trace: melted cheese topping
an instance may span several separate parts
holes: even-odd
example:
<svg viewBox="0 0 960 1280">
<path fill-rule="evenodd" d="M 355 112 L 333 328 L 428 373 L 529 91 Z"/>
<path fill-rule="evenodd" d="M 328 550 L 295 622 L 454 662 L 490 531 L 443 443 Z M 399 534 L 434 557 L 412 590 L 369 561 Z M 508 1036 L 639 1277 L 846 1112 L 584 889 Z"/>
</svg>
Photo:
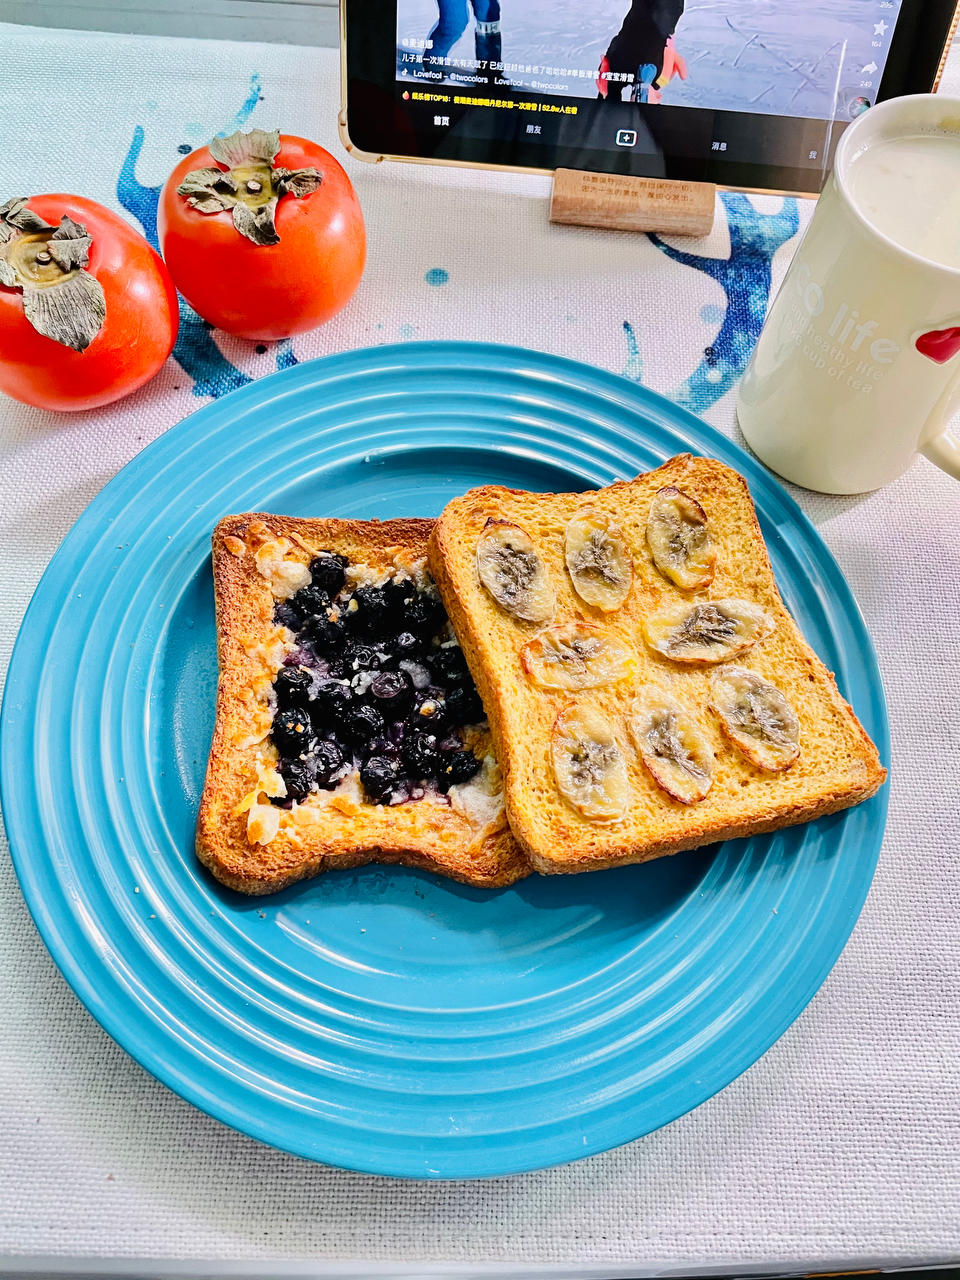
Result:
<svg viewBox="0 0 960 1280">
<path fill-rule="evenodd" d="M 281 810 L 271 805 L 256 803 L 250 809 L 247 824 L 247 837 L 250 842 L 265 845 L 271 842 L 279 831 Z"/>
<path fill-rule="evenodd" d="M 360 783 L 358 770 L 343 778 L 336 788 L 328 791 L 321 790 L 310 794 L 309 803 L 295 804 L 292 811 L 294 821 L 301 824 L 319 820 L 327 809 L 331 808 L 348 815 L 359 813 L 362 809 L 371 807 L 365 797 Z"/>
<path fill-rule="evenodd" d="M 348 586 L 353 587 L 383 586 L 393 575 L 388 571 L 378 571 L 364 564 L 352 564 L 345 571 Z"/>
<path fill-rule="evenodd" d="M 301 588 L 310 584 L 311 578 L 309 567 L 296 555 L 291 555 L 294 544 L 284 537 L 262 543 L 255 553 L 255 563 L 260 574 L 267 580 L 275 597 L 282 600 L 289 599 Z"/>
<path fill-rule="evenodd" d="M 498 820 L 504 806 L 502 779 L 499 767 L 493 756 L 486 755 L 481 772 L 467 783 L 452 786 L 448 793 L 452 808 L 475 827 L 486 828 Z"/>
<path fill-rule="evenodd" d="M 393 558 L 393 562 L 397 570 L 410 576 L 419 591 L 428 591 L 436 597 L 437 593 L 433 581 L 428 572 L 426 557 L 410 558 L 409 553 L 400 550 Z"/>
</svg>

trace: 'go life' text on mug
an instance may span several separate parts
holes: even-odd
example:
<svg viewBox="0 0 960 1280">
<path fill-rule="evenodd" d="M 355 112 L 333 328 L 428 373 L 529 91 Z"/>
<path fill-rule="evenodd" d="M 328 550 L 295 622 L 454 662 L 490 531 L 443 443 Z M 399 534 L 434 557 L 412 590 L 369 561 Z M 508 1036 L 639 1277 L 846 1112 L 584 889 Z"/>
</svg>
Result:
<svg viewBox="0 0 960 1280">
<path fill-rule="evenodd" d="M 862 318 L 858 309 L 846 301 L 832 300 L 828 310 L 823 286 L 813 279 L 810 265 L 800 264 L 791 283 L 795 302 L 782 319 L 782 335 L 793 342 L 812 366 L 856 392 L 870 394 L 900 351 L 900 344 L 891 338 L 880 335 L 880 321 L 874 318 Z"/>
</svg>

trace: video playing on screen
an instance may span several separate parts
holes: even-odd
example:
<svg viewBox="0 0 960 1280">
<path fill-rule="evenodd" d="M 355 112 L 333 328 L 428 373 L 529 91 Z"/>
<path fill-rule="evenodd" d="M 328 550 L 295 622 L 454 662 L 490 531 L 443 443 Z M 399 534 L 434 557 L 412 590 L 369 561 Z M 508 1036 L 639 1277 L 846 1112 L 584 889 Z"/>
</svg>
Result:
<svg viewBox="0 0 960 1280">
<path fill-rule="evenodd" d="M 615 102 L 636 102 L 848 122 L 875 101 L 902 0 L 589 0 L 398 0 L 397 79 L 461 87 L 464 91 L 493 90 L 514 96 L 532 94 Z"/>
</svg>

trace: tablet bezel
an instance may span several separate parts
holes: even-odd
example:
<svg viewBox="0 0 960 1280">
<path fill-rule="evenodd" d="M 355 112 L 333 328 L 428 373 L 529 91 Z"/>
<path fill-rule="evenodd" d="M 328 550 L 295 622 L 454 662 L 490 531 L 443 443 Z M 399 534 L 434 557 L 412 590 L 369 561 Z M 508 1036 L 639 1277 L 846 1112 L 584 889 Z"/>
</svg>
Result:
<svg viewBox="0 0 960 1280">
<path fill-rule="evenodd" d="M 460 138 L 458 156 L 442 156 L 435 153 L 451 136 L 438 137 L 432 154 L 425 135 L 418 134 L 399 95 L 396 73 L 396 0 L 340 0 L 341 48 L 341 101 L 339 127 L 342 143 L 351 154 L 370 163 L 385 160 L 543 174 L 562 167 L 709 182 L 726 189 L 817 196 L 832 163 L 834 149 L 849 122 L 837 121 L 827 130 L 829 150 L 820 169 L 742 162 L 708 156 L 692 160 L 665 150 L 654 173 L 640 152 L 554 148 L 544 164 L 544 145 L 501 138 L 499 157 L 490 160 L 488 140 Z M 936 90 L 960 15 L 960 0 L 904 0 L 875 100 Z M 634 108 L 648 113 L 649 122 L 665 111 L 698 112 L 698 108 Z M 780 118 L 756 113 L 729 113 L 732 118 L 771 122 Z"/>
</svg>

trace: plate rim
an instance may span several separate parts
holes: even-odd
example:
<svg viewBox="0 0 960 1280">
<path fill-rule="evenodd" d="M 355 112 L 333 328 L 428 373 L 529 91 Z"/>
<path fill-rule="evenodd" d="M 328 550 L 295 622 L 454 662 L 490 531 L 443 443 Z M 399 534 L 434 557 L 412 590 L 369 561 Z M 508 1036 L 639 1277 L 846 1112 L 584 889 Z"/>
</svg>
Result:
<svg viewBox="0 0 960 1280">
<path fill-rule="evenodd" d="M 510 363 L 504 370 L 517 373 L 516 362 L 577 372 L 581 388 L 598 395 L 602 386 L 618 393 L 624 412 L 641 414 L 644 407 L 660 406 L 672 427 L 685 435 L 685 426 L 745 477 L 751 490 L 757 482 L 767 498 L 775 498 L 788 522 L 799 526 L 823 558 L 836 593 L 838 610 L 857 628 L 862 644 L 860 657 L 876 693 L 874 738 L 883 764 L 890 766 L 890 731 L 886 695 L 873 641 L 858 603 L 836 559 L 810 519 L 780 481 L 741 446 L 711 424 L 657 392 L 609 370 L 573 358 L 511 344 L 438 339 L 361 347 L 312 359 L 265 376 L 201 406 L 158 435 L 112 476 L 71 526 L 45 568 L 20 623 L 7 670 L 0 714 L 0 801 L 14 870 L 31 918 L 60 973 L 81 1003 L 113 1041 L 155 1079 L 198 1109 L 237 1132 L 284 1152 L 351 1171 L 400 1179 L 455 1180 L 503 1177 L 554 1167 L 624 1146 L 660 1129 L 716 1096 L 767 1053 L 812 1001 L 849 941 L 873 882 L 887 817 L 890 786 L 884 785 L 870 802 L 877 806 L 877 845 L 858 900 L 850 905 L 850 928 L 825 951 L 814 978 L 771 1026 L 773 1031 L 759 1055 L 752 1047 L 735 1055 L 737 1069 L 696 1101 L 672 1111 L 652 1129 L 610 1141 L 605 1135 L 588 1140 L 578 1152 L 543 1158 L 500 1160 L 496 1168 L 481 1168 L 486 1157 L 478 1148 L 471 1156 L 454 1153 L 452 1160 L 477 1166 L 472 1170 L 431 1171 L 418 1155 L 407 1161 L 344 1158 L 342 1151 L 328 1157 L 317 1153 L 316 1144 L 281 1142 L 268 1121 L 222 1097 L 212 1101 L 196 1082 L 154 1052 L 141 1034 L 97 994 L 46 906 L 41 887 L 32 878 L 29 831 L 20 827 L 11 743 L 19 729 L 14 702 L 31 669 L 27 642 L 33 617 L 50 604 L 61 607 L 64 598 L 58 576 L 72 549 L 70 544 L 98 519 L 101 508 L 110 504 L 115 483 L 150 467 L 153 457 L 227 407 L 269 399 L 273 390 L 306 377 L 308 384 L 327 383 L 330 371 L 373 360 L 380 372 L 390 359 L 402 367 L 414 350 L 452 369 L 478 369 L 483 355 Z M 320 378 L 310 379 L 313 370 L 322 370 Z M 688 441 L 692 453 L 700 446 Z"/>
</svg>

